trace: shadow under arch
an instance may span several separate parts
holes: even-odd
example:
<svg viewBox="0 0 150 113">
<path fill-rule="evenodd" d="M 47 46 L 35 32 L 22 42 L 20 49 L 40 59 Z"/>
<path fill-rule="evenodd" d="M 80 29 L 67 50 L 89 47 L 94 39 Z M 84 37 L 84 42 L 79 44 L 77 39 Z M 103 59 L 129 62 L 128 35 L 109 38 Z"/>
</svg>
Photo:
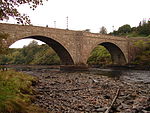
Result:
<svg viewBox="0 0 150 113">
<path fill-rule="evenodd" d="M 124 53 L 122 51 L 116 44 L 108 42 L 105 42 L 98 44 L 101 45 L 105 47 L 109 52 L 111 55 L 111 57 L 113 64 L 122 65 L 126 64 L 127 63 Z"/>
<path fill-rule="evenodd" d="M 111 56 L 112 64 L 117 65 L 123 65 L 127 63 L 125 56 L 121 49 L 115 44 L 110 42 L 104 42 L 97 44 L 97 46 L 96 45 L 94 49 L 92 49 L 92 51 L 90 52 L 91 54 L 93 50 L 99 45 L 105 47 L 107 49 Z"/>
<path fill-rule="evenodd" d="M 62 46 L 63 45 L 58 42 L 50 38 L 43 36 L 28 36 L 30 37 L 25 37 L 21 39 L 28 39 L 29 38 L 39 40 L 45 43 L 51 47 L 57 54 L 60 58 L 62 66 L 63 65 L 73 65 L 74 63 L 74 62 L 71 56 L 67 50 L 68 49 L 66 49 Z"/>
</svg>

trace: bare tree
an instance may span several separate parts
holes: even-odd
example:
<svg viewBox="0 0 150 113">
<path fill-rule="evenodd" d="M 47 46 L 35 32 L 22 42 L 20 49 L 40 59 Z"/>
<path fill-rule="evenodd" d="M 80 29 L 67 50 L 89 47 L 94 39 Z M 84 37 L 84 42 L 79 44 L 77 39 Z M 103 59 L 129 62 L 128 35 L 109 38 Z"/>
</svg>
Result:
<svg viewBox="0 0 150 113">
<path fill-rule="evenodd" d="M 103 25 L 100 29 L 100 32 L 99 33 L 103 34 L 107 34 L 107 30 Z"/>
<path fill-rule="evenodd" d="M 48 1 L 46 0 L 0 0 L 0 20 L 9 20 L 10 17 L 13 17 L 16 21 L 17 19 L 17 23 L 20 24 L 29 24 L 31 23 L 29 18 L 30 17 L 25 14 L 21 14 L 17 9 L 17 7 L 21 6 L 19 5 L 27 4 L 31 7 L 30 8 L 34 10 L 38 5 L 43 5 L 43 1 Z"/>
</svg>

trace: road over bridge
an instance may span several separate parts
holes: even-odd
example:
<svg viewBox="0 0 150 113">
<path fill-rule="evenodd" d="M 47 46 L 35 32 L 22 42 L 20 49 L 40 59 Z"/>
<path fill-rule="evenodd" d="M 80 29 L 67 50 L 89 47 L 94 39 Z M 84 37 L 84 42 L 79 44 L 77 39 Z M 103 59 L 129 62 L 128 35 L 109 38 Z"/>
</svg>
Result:
<svg viewBox="0 0 150 113">
<path fill-rule="evenodd" d="M 43 27 L 28 25 L 20 25 L 10 24 L 0 23 L 0 32 L 8 33 L 9 35 L 8 39 L 4 41 L 8 47 L 18 40 L 23 39 L 30 38 L 39 40 L 46 43 L 47 44 L 54 49 L 56 53 L 57 53 L 61 60 L 62 65 L 68 65 L 85 66 L 87 65 L 87 61 L 92 51 L 96 46 L 101 45 L 105 47 L 110 53 L 112 58 L 113 63 L 116 64 L 122 65 L 130 62 L 132 58 L 132 53 L 130 48 L 131 44 L 129 39 L 124 37 L 119 37 L 107 35 L 103 35 L 98 33 L 93 33 L 82 31 L 78 31 L 59 29 L 53 28 Z"/>
</svg>

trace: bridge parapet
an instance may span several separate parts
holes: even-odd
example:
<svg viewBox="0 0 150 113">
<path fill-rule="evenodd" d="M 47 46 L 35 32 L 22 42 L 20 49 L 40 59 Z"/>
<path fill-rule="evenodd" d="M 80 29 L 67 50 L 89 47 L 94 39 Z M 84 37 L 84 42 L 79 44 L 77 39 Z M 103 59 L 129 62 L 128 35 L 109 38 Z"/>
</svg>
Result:
<svg viewBox="0 0 150 113">
<path fill-rule="evenodd" d="M 128 39 L 126 37 L 122 37 L 114 36 L 106 34 L 106 35 L 98 33 L 97 33 L 83 32 L 83 34 L 85 37 L 94 38 L 108 39 L 116 40 L 119 40 L 124 41 L 122 40 L 126 41 Z"/>
</svg>

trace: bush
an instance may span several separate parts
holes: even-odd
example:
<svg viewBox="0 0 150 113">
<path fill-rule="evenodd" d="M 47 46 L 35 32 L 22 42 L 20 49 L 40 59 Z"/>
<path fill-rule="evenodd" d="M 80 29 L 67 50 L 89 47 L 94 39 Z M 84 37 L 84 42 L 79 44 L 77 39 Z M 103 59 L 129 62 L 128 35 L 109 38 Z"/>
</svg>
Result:
<svg viewBox="0 0 150 113">
<path fill-rule="evenodd" d="M 31 99 L 34 97 L 32 96 L 34 92 L 32 86 L 32 82 L 36 80 L 33 76 L 30 76 L 19 72 L 15 72 L 15 71 L 10 70 L 8 71 L 0 71 L 0 113 L 37 113 L 36 110 L 40 109 L 32 105 L 31 104 Z"/>
<path fill-rule="evenodd" d="M 138 49 L 139 47 L 139 51 L 137 55 L 132 63 L 140 65 L 141 65 L 145 66 L 143 65 L 150 66 L 150 41 L 145 42 L 141 40 L 140 40 L 136 42 L 135 41 L 135 45 Z"/>
</svg>

